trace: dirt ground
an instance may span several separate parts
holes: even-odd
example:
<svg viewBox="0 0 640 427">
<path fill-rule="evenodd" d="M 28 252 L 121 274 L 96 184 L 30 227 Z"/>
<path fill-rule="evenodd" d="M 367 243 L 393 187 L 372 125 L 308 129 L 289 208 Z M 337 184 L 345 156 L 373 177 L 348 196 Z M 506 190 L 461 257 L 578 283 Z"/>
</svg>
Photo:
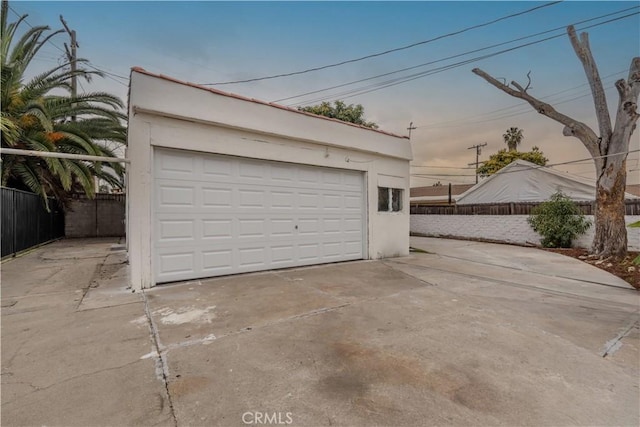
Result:
<svg viewBox="0 0 640 427">
<path fill-rule="evenodd" d="M 601 260 L 596 257 L 591 257 L 586 249 L 578 248 L 571 248 L 567 249 L 557 248 L 550 248 L 546 250 L 575 258 L 595 266 L 625 280 L 635 288 L 640 290 L 640 266 L 634 265 L 632 262 L 640 253 L 629 251 L 627 257 L 620 261 L 605 259 Z"/>
</svg>

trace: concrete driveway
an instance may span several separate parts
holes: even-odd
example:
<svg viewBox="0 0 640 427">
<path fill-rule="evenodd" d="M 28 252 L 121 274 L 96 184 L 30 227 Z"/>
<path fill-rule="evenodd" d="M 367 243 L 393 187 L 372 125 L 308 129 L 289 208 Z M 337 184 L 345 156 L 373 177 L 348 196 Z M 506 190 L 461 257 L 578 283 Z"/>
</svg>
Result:
<svg viewBox="0 0 640 427">
<path fill-rule="evenodd" d="M 638 425 L 640 418 L 640 346 L 638 293 L 606 273 L 572 259 L 530 248 L 412 237 L 412 246 L 427 251 L 385 261 L 363 261 L 164 285 L 136 295 L 122 288 L 126 277 L 123 250 L 112 240 L 73 240 L 54 243 L 2 265 L 2 425 L 339 425 Z"/>
</svg>

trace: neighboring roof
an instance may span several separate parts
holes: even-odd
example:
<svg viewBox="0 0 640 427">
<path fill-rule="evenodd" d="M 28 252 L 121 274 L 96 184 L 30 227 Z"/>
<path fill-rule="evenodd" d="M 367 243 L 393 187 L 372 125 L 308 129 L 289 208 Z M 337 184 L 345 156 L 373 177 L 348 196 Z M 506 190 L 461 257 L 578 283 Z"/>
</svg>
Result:
<svg viewBox="0 0 640 427">
<path fill-rule="evenodd" d="M 627 184 L 626 189 L 626 193 L 628 193 L 632 195 L 640 197 L 640 184 Z"/>
<path fill-rule="evenodd" d="M 223 91 L 184 81 L 176 79 L 172 77 L 161 74 L 152 73 L 140 67 L 132 67 L 131 71 L 172 82 L 224 96 L 268 106 L 304 115 L 322 119 L 375 132 L 394 137 L 405 139 L 409 140 L 409 136 L 399 135 L 389 132 L 360 125 L 310 113 L 278 104 L 263 101 Z"/>
<path fill-rule="evenodd" d="M 411 199 L 419 197 L 435 197 L 437 196 L 448 197 L 449 193 L 449 185 L 441 185 L 439 186 L 431 186 L 415 187 L 410 189 L 410 195 Z M 451 192 L 452 196 L 459 195 L 463 193 L 475 185 L 476 184 L 452 184 L 451 187 Z"/>
<path fill-rule="evenodd" d="M 589 180 L 552 169 L 548 167 L 544 167 L 522 160 L 516 160 L 488 178 L 482 181 L 457 198 L 457 204 L 503 203 L 510 202 L 536 202 L 548 200 L 552 194 L 559 190 L 575 201 L 591 201 L 595 200 L 596 188 L 595 183 Z M 637 198 L 631 194 L 626 194 L 626 198 Z"/>
</svg>

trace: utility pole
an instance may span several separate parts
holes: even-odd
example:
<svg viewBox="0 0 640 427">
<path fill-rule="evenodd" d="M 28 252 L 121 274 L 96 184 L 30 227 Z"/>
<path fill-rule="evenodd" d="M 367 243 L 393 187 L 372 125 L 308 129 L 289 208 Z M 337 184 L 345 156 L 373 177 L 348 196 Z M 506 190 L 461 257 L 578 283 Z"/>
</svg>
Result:
<svg viewBox="0 0 640 427">
<path fill-rule="evenodd" d="M 70 37 L 70 48 L 65 42 L 64 45 L 68 62 L 69 60 L 72 75 L 71 78 L 71 92 L 72 98 L 77 98 L 77 77 L 76 73 L 77 67 L 77 52 L 76 50 L 79 46 L 76 40 L 76 31 L 69 28 L 62 15 L 60 15 L 60 20 Z M 76 117 L 72 115 L 72 121 L 76 121 Z"/>
<path fill-rule="evenodd" d="M 406 129 L 409 131 L 409 135 L 408 136 L 410 140 L 411 137 L 411 131 L 417 128 L 413 126 L 413 122 L 410 122 L 409 127 Z"/>
<path fill-rule="evenodd" d="M 474 163 L 469 163 L 468 165 L 470 166 L 475 165 L 475 171 L 476 169 L 475 175 L 475 179 L 476 185 L 478 182 L 478 174 L 477 170 L 479 166 L 480 160 L 479 162 L 479 157 L 481 153 L 481 147 L 483 147 L 487 145 L 486 141 L 485 143 L 481 144 L 477 144 L 467 148 L 470 149 L 475 149 L 476 151 L 476 162 Z"/>
</svg>

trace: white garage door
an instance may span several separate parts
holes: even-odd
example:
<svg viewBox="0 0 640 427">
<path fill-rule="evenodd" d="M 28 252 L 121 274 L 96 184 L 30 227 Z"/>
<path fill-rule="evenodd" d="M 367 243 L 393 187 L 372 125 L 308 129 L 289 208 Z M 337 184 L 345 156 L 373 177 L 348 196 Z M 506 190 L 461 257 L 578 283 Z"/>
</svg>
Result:
<svg viewBox="0 0 640 427">
<path fill-rule="evenodd" d="M 156 283 L 278 268 L 362 259 L 364 242 L 364 175 L 360 172 L 207 154 L 178 150 L 155 149 L 154 156 L 154 266 Z"/>
</svg>

